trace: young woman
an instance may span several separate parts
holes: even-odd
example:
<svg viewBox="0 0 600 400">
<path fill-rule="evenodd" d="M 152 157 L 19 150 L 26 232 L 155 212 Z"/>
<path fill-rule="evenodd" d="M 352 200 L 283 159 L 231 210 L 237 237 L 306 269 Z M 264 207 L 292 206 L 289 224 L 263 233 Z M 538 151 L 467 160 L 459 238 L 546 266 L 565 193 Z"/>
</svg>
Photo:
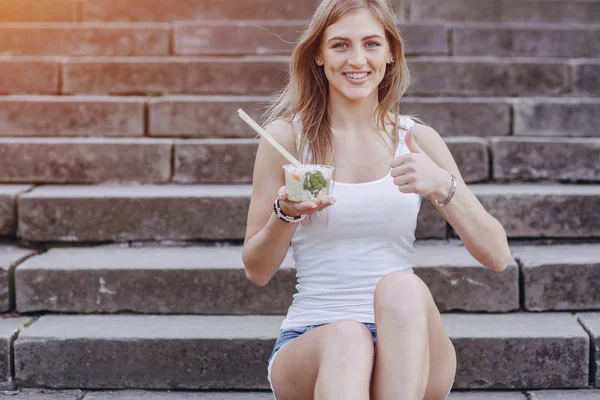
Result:
<svg viewBox="0 0 600 400">
<path fill-rule="evenodd" d="M 482 206 L 463 181 L 456 163 L 438 132 L 399 114 L 399 101 L 410 80 L 392 6 L 385 0 L 323 0 L 291 56 L 289 85 L 268 112 L 266 131 L 302 162 L 333 165 L 335 170 L 333 198 L 297 203 L 287 200 L 282 166 L 289 163 L 267 142 L 261 138 L 257 152 L 243 257 L 247 278 L 257 285 L 265 286 L 278 270 L 291 244 L 294 250 L 298 283 L 294 300 L 281 327 L 280 334 L 268 364 L 268 378 L 277 400 L 313 399 L 444 400 L 452 387 L 456 370 L 456 355 L 428 287 L 413 272 L 414 232 L 422 195 L 428 197 L 457 232 L 469 252 L 482 264 L 495 271 L 504 271 L 511 255 L 503 227 Z"/>
</svg>

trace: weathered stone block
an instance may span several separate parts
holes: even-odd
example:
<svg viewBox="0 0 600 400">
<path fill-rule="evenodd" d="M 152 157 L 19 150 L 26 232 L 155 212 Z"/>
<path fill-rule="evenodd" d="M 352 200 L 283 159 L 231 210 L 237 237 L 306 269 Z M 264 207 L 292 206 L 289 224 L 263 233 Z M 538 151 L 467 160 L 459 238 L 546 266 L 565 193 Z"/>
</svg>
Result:
<svg viewBox="0 0 600 400">
<path fill-rule="evenodd" d="M 573 90 L 576 94 L 594 96 L 596 97 L 600 95 L 600 62 L 597 60 L 587 62 L 587 61 L 576 62 L 573 67 Z"/>
<path fill-rule="evenodd" d="M 84 21 L 160 21 L 193 20 L 228 20 L 232 19 L 251 20 L 290 19 L 309 19 L 317 7 L 319 0 L 253 0 L 251 7 L 246 0 L 228 0 L 226 7 L 221 0 L 189 0 L 185 1 L 145 0 L 86 0 L 83 4 L 83 15 Z"/>
<path fill-rule="evenodd" d="M 0 235 L 13 235 L 17 229 L 17 209 L 16 204 L 18 195 L 30 190 L 33 187 L 29 185 L 0 185 Z"/>
<path fill-rule="evenodd" d="M 93 59 L 71 59 L 64 64 L 63 85 L 63 92 L 70 94 L 82 93 L 123 94 L 167 94 L 172 93 L 225 94 L 273 94 L 284 86 L 287 75 L 287 57 L 259 57 L 238 59 L 224 58 L 191 59 L 187 58 L 132 58 Z"/>
<path fill-rule="evenodd" d="M 415 249 L 415 272 L 428 286 L 441 313 L 456 310 L 472 312 L 503 312 L 519 310 L 519 273 L 517 263 L 512 261 L 503 273 L 497 273 L 482 265 L 471 256 L 464 247 L 449 245 L 425 245 L 417 243 Z"/>
<path fill-rule="evenodd" d="M 143 26 L 123 24 L 117 26 L 83 25 L 78 23 L 62 24 L 51 23 L 51 24 L 40 23 L 35 25 L 27 24 L 5 24 L 0 27 L 0 53 L 7 55 L 57 55 L 80 56 L 150 56 L 169 55 L 170 49 L 170 27 L 165 24 L 156 24 Z"/>
<path fill-rule="evenodd" d="M 152 247 L 130 248 L 77 248 L 55 249 L 30 259 L 18 266 L 15 272 L 15 283 L 17 294 L 17 309 L 20 313 L 46 310 L 54 312 L 87 313 L 111 313 L 131 311 L 138 313 L 165 314 L 252 315 L 285 314 L 295 292 L 296 279 L 293 260 L 290 253 L 267 286 L 259 287 L 247 280 L 242 261 L 242 248 L 237 247 Z"/>
<path fill-rule="evenodd" d="M 591 366 L 590 370 L 596 374 L 590 378 L 590 382 L 596 387 L 600 387 L 600 312 L 578 312 L 576 317 L 589 335 L 591 342 L 591 358 L 590 360 Z"/>
<path fill-rule="evenodd" d="M 36 253 L 36 251 L 9 245 L 0 245 L 0 312 L 6 312 L 11 311 L 14 307 L 14 301 L 15 297 L 14 288 L 14 270 L 17 265 Z"/>
<path fill-rule="evenodd" d="M 12 0 L 0 0 L 0 22 L 14 21 L 23 22 L 34 22 L 43 21 L 52 22 L 77 21 L 77 11 L 78 3 L 83 0 L 20 0 L 16 2 Z"/>
<path fill-rule="evenodd" d="M 514 256 L 520 262 L 523 280 L 523 293 L 525 308 L 531 311 L 600 309 L 600 289 L 596 283 L 600 277 L 600 246 L 592 244 L 582 244 L 580 245 L 524 246 L 517 246 L 511 247 Z"/>
<path fill-rule="evenodd" d="M 13 344 L 20 330 L 26 324 L 30 322 L 30 318 L 2 318 L 0 321 L 0 390 L 13 389 L 14 385 L 13 378 L 13 371 L 12 364 L 14 360 L 12 353 Z"/>
<path fill-rule="evenodd" d="M 530 313 L 491 314 L 446 314 L 442 316 L 447 331 L 456 349 L 458 368 L 454 389 L 517 389 L 588 388 L 589 336 L 569 314 L 558 313 L 534 314 Z"/>
<path fill-rule="evenodd" d="M 503 99 L 477 98 L 421 98 L 410 97 L 401 99 L 401 112 L 405 114 L 414 115 L 433 127 L 444 137 L 453 136 L 502 136 L 510 134 L 511 130 L 510 104 Z"/>
<path fill-rule="evenodd" d="M 415 236 L 418 239 L 422 239 L 445 238 L 447 235 L 448 225 L 443 217 L 426 197 L 421 197 L 421 207 L 418 215 Z"/>
<path fill-rule="evenodd" d="M 411 2 L 411 20 L 424 21 L 428 20 L 435 21 L 513 22 L 566 23 L 596 23 L 600 17 L 600 4 L 594 1 L 578 0 L 531 0 L 524 2 L 520 0 L 449 0 L 442 2 L 435 0 L 421 0 Z"/>
<path fill-rule="evenodd" d="M 412 82 L 409 90 L 411 94 L 419 95 L 500 96 L 559 95 L 570 89 L 569 68 L 567 62 L 545 61 L 520 61 L 504 59 L 489 60 L 474 58 L 423 57 L 408 60 Z"/>
<path fill-rule="evenodd" d="M 477 391 L 451 392 L 447 400 L 525 400 L 527 399 L 526 395 L 520 392 L 510 391 L 500 391 L 496 390 L 492 391 L 487 391 L 475 390 Z"/>
<path fill-rule="evenodd" d="M 457 137 L 445 138 L 445 141 L 455 160 L 458 166 L 464 181 L 468 183 L 486 181 L 490 179 L 489 157 L 488 140 L 481 138 Z"/>
<path fill-rule="evenodd" d="M 575 182 L 582 181 L 600 181 L 600 166 L 598 162 L 600 158 L 600 139 L 523 138 L 492 138 L 491 143 L 493 158 L 493 172 L 495 180 L 550 180 Z"/>
<path fill-rule="evenodd" d="M 503 57 L 517 56 L 532 57 L 594 57 L 600 53 L 600 29 L 592 27 L 557 27 L 547 28 L 543 25 L 538 26 L 521 27 L 486 27 L 482 26 L 470 27 L 457 27 L 452 29 L 453 45 L 453 54 L 459 56 L 480 56 L 485 55 Z"/>
<path fill-rule="evenodd" d="M 144 240 L 232 240 L 244 238 L 251 187 L 246 185 L 201 185 L 191 186 L 169 185 L 101 185 L 94 186 L 78 185 L 41 186 L 19 198 L 19 234 L 24 240 L 39 241 L 121 241 Z"/>
<path fill-rule="evenodd" d="M 137 182 L 168 182 L 171 178 L 171 155 L 173 144 L 171 140 L 161 139 L 117 139 L 95 138 L 0 138 L 0 182 L 59 183 Z"/>
<path fill-rule="evenodd" d="M 271 391 L 253 391 L 249 392 L 231 391 L 217 391 L 213 392 L 201 391 L 168 391 L 164 392 L 156 391 L 128 390 L 120 390 L 118 391 L 110 391 L 90 392 L 86 395 L 85 400 L 136 400 L 140 399 L 149 400 L 272 400 L 274 396 Z"/>
<path fill-rule="evenodd" d="M 136 388 L 157 389 L 267 389 L 266 367 L 282 320 L 281 316 L 174 316 L 106 315 L 64 316 L 44 316 L 19 336 L 15 343 L 15 380 L 20 387 L 124 389 Z"/>
<path fill-rule="evenodd" d="M 6 98 L 0 98 L 0 136 L 120 136 L 143 136 L 145 131 L 144 100 L 139 98 L 109 97 L 65 96 L 13 96 Z"/>
<path fill-rule="evenodd" d="M 175 142 L 174 153 L 175 160 L 173 181 L 180 183 L 252 183 L 254 164 L 259 141 L 255 139 L 206 139 L 204 140 L 179 140 Z"/>
<path fill-rule="evenodd" d="M 0 90 L 0 94 L 59 94 L 60 68 L 58 61 L 50 59 L 45 59 L 21 58 L 17 60 L 8 59 L 0 59 Z"/>
<path fill-rule="evenodd" d="M 154 136 L 165 136 L 215 138 L 235 137 L 244 138 L 253 138 L 258 136 L 256 132 L 243 121 L 236 112 L 240 107 L 258 123 L 268 101 L 267 97 L 208 96 L 168 96 L 163 98 L 149 100 L 149 135 Z"/>
<path fill-rule="evenodd" d="M 600 390 L 588 389 L 587 390 L 548 390 L 532 391 L 528 391 L 529 399 L 532 400 L 594 400 L 600 398 Z"/>
<path fill-rule="evenodd" d="M 505 229 L 508 236 L 514 238 L 554 237 L 559 238 L 594 237 L 600 237 L 600 215 L 597 211 L 598 199 L 600 195 L 600 186 L 594 185 L 537 185 L 533 184 L 513 185 L 498 185 L 487 184 L 483 185 L 470 185 L 471 189 L 490 213 L 498 219 Z"/>
<path fill-rule="evenodd" d="M 564 136 L 600 136 L 600 99 L 575 98 L 571 99 L 560 98 L 562 99 L 552 99 L 534 100 L 520 99 L 514 102 L 514 135 Z"/>
</svg>

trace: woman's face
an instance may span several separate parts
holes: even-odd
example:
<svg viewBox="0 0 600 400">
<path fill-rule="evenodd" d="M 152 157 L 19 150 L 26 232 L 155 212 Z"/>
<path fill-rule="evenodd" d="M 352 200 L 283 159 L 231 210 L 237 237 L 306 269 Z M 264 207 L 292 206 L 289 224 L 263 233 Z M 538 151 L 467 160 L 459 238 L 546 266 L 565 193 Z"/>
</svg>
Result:
<svg viewBox="0 0 600 400">
<path fill-rule="evenodd" d="M 366 98 L 376 92 L 386 72 L 386 66 L 391 57 L 390 47 L 385 34 L 385 30 L 375 17 L 367 10 L 362 10 L 345 17 L 327 28 L 324 33 L 316 60 L 322 63 L 331 91 L 336 91 L 347 98 L 353 100 L 358 100 Z"/>
</svg>

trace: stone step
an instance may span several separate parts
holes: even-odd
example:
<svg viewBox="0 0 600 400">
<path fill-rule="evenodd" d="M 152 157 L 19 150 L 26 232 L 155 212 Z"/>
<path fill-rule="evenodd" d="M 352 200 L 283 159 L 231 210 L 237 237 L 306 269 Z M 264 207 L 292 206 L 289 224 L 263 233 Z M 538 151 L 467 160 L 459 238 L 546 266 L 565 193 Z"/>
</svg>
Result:
<svg viewBox="0 0 600 400">
<path fill-rule="evenodd" d="M 49 57 L 11 57 L 0 59 L 0 73 L 8 78 L 0 82 L 0 94 L 79 94 L 148 95 L 185 94 L 272 95 L 283 87 L 287 79 L 288 56 L 247 56 L 242 57 L 86 57 L 61 59 Z M 412 79 L 409 94 L 417 96 L 485 96 L 490 97 L 517 96 L 593 96 L 600 93 L 598 59 L 515 58 L 433 56 L 407 57 Z"/>
<path fill-rule="evenodd" d="M 566 24 L 579 23 L 597 24 L 600 19 L 600 3 L 594 0 L 483 0 L 449 0 L 442 2 L 435 0 L 408 0 L 410 4 L 410 21 L 434 21 L 438 22 L 457 21 L 496 22 L 552 23 L 562 23 Z"/>
<path fill-rule="evenodd" d="M 19 317 L 17 318 L 0 318 L 0 390 L 11 389 L 14 387 L 14 341 L 19 333 L 24 327 L 32 322 L 32 319 L 27 317 Z"/>
<path fill-rule="evenodd" d="M 186 94 L 204 94 L 271 95 L 283 87 L 287 78 L 288 57 L 278 56 L 253 56 L 240 58 L 222 57 L 153 57 L 76 58 L 65 61 L 63 68 L 62 94 L 142 94 L 153 93 Z M 597 64 L 595 59 L 580 61 L 573 65 L 571 61 L 560 59 L 518 59 L 474 57 L 447 57 L 440 56 L 408 58 L 412 81 L 410 91 L 412 95 L 505 96 L 550 96 L 581 93 L 587 95 L 598 92 L 596 86 L 586 87 L 586 82 L 594 78 L 597 72 L 591 67 Z M 575 85 L 571 85 L 571 76 L 576 76 Z"/>
<path fill-rule="evenodd" d="M 0 26 L 0 54 L 7 56 L 14 55 L 29 55 L 48 56 L 57 55 L 80 56 L 166 56 L 170 55 L 170 44 L 171 26 L 167 24 L 146 24 L 116 23 L 110 24 L 94 23 L 3 23 Z"/>
<path fill-rule="evenodd" d="M 0 185 L 0 236 L 5 236 L 12 235 L 16 232 L 17 224 L 17 196 L 32 189 L 33 185 Z"/>
<path fill-rule="evenodd" d="M 138 138 L 134 139 L 112 138 L 0 138 L 0 183 L 94 183 L 117 182 L 162 183 L 172 182 L 183 183 L 252 183 L 255 157 L 258 146 L 258 139 L 162 139 Z M 487 140 L 480 138 L 452 137 L 446 139 L 466 182 L 486 181 L 490 179 L 488 147 Z"/>
<path fill-rule="evenodd" d="M 23 313 L 43 311 L 73 313 L 111 313 L 129 311 L 139 313 L 174 314 L 269 315 L 286 313 L 295 292 L 296 278 L 291 251 L 270 283 L 265 287 L 257 287 L 247 279 L 242 261 L 242 246 L 226 247 L 139 247 L 133 248 L 100 246 L 96 248 L 54 248 L 42 254 L 29 258 L 15 267 L 16 311 Z M 415 273 L 428 284 L 441 312 L 456 310 L 474 312 L 505 312 L 519 309 L 519 275 L 516 263 L 512 262 L 502 274 L 498 274 L 481 265 L 462 246 L 416 242 Z M 586 305 L 591 301 L 600 302 L 600 295 L 586 300 Z"/>
<path fill-rule="evenodd" d="M 38 253 L 37 251 L 12 245 L 0 245 L 0 312 L 8 312 L 14 310 L 15 306 L 14 273 L 16 266 L 30 257 Z"/>
<path fill-rule="evenodd" d="M 600 181 L 600 138 L 573 139 L 561 138 L 538 138 L 492 137 L 491 142 L 491 148 L 493 179 L 497 181 L 555 180 L 569 182 Z M 465 164 L 474 167 L 479 164 L 472 161 L 466 162 L 462 159 Z"/>
<path fill-rule="evenodd" d="M 72 21 L 78 21 L 79 5 L 84 2 L 80 0 L 21 0 L 17 2 L 10 0 L 0 0 L 0 22 L 11 21 L 45 21 L 49 22 Z"/>
<path fill-rule="evenodd" d="M 27 241 L 38 242 L 62 241 L 67 242 L 191 240 L 240 240 L 244 238 L 247 214 L 251 192 L 251 185 L 148 185 L 105 184 L 101 185 L 50 185 L 38 187 L 27 193 L 20 195 L 18 201 L 18 236 Z M 600 185 L 518 184 L 472 184 L 470 188 L 490 213 L 499 219 L 510 238 L 585 238 L 600 237 L 600 215 L 594 211 L 600 195 Z M 445 221 L 429 201 L 423 201 L 416 233 L 417 238 L 445 238 L 448 233 Z"/>
<path fill-rule="evenodd" d="M 237 115 L 237 109 L 242 108 L 253 118 L 258 121 L 270 98 L 266 96 L 165 96 L 153 98 L 131 96 L 55 96 L 14 95 L 0 97 L 0 137 L 21 137 L 25 136 L 62 137 L 102 136 L 107 137 L 137 137 L 147 135 L 157 137 L 198 138 L 254 138 L 258 135 Z M 407 97 L 402 100 L 401 113 L 415 115 L 435 128 L 444 137 L 463 136 L 557 136 L 561 137 L 600 136 L 600 98 L 522 98 Z"/>
<path fill-rule="evenodd" d="M 277 336 L 282 316 L 236 316 L 78 315 L 43 316 L 21 333 L 14 344 L 15 383 L 22 388 L 167 389 L 269 389 L 266 375 L 267 361 Z M 457 350 L 458 368 L 454 389 L 560 389 L 588 387 L 590 354 L 590 338 L 574 317 L 564 313 L 549 313 L 539 314 L 520 313 L 516 314 L 443 314 L 444 325 Z"/>
</svg>

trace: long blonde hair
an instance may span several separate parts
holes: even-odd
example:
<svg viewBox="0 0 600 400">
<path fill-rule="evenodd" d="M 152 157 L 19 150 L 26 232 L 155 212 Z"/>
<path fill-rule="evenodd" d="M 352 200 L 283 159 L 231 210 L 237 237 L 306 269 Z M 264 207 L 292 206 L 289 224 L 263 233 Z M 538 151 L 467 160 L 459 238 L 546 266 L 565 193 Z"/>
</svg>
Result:
<svg viewBox="0 0 600 400">
<path fill-rule="evenodd" d="M 315 56 L 319 48 L 321 39 L 326 28 L 350 14 L 365 9 L 369 10 L 384 28 L 394 62 L 388 65 L 385 75 L 378 89 L 379 104 L 374 116 L 376 125 L 389 136 L 395 149 L 398 145 L 399 113 L 400 98 L 408 88 L 410 77 L 404 54 L 404 42 L 397 28 L 394 8 L 391 0 L 322 0 L 306 30 L 302 34 L 291 56 L 289 67 L 289 81 L 286 87 L 270 105 L 263 118 L 263 125 L 267 125 L 276 119 L 281 118 L 290 122 L 300 117 L 302 130 L 294 134 L 299 135 L 299 155 L 310 154 L 310 159 L 303 159 L 302 162 L 335 165 L 335 158 L 333 154 L 333 138 L 327 111 L 329 96 L 329 86 L 324 70 L 316 65 Z M 395 128 L 390 132 L 387 128 L 389 122 Z"/>
</svg>

